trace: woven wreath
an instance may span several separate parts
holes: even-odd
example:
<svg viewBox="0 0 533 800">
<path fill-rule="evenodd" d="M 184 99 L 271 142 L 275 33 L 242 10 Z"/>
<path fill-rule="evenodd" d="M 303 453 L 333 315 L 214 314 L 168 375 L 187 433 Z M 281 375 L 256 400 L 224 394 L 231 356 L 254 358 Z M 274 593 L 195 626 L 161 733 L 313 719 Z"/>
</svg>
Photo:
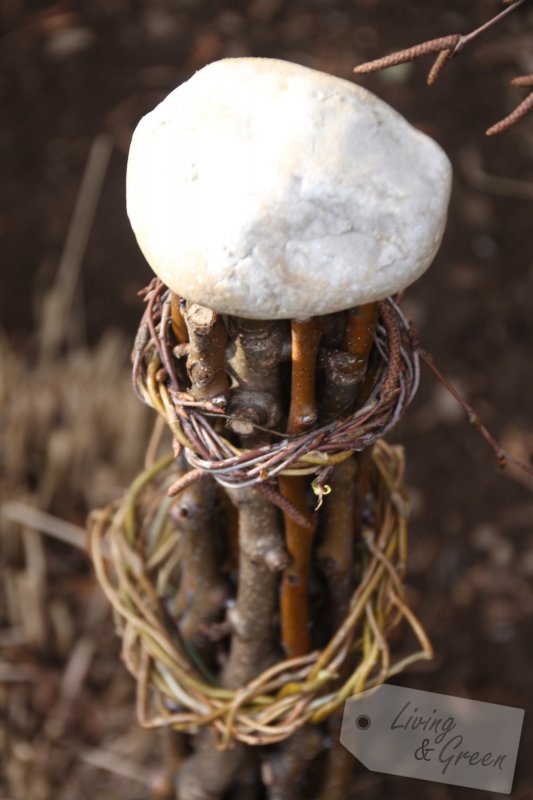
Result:
<svg viewBox="0 0 533 800">
<path fill-rule="evenodd" d="M 344 459 L 353 452 L 365 449 L 381 438 L 397 423 L 417 391 L 419 380 L 419 357 L 410 326 L 392 297 L 378 303 L 378 321 L 374 342 L 379 361 L 374 371 L 373 382 L 366 402 L 353 413 L 301 434 L 290 436 L 279 434 L 270 445 L 252 450 L 244 450 L 218 431 L 215 421 L 227 418 L 223 411 L 211 402 L 196 402 L 189 392 L 190 383 L 183 379 L 175 353 L 176 342 L 170 321 L 171 292 L 156 278 L 145 291 L 146 307 L 137 335 L 133 353 L 133 387 L 140 399 L 159 413 L 170 427 L 177 445 L 183 448 L 187 459 L 195 474 L 208 472 L 222 485 L 233 487 L 255 486 L 264 489 L 270 480 L 281 474 L 313 474 Z M 195 476 L 190 474 L 174 487 L 177 491 Z M 270 499 L 277 501 L 273 492 Z"/>
<path fill-rule="evenodd" d="M 98 578 L 115 611 L 123 639 L 123 657 L 129 671 L 136 677 L 138 690 L 137 707 L 139 722 L 145 727 L 167 727 L 195 734 L 203 725 L 213 727 L 222 748 L 235 739 L 254 746 L 280 742 L 306 723 L 319 723 L 342 706 L 348 697 L 378 684 L 416 660 L 431 657 L 431 647 L 417 619 L 407 605 L 402 582 L 407 556 L 407 504 L 403 481 L 404 461 L 402 449 L 379 441 L 373 447 L 370 477 L 374 524 L 363 531 L 363 577 L 352 596 L 348 615 L 326 646 L 303 657 L 283 660 L 266 670 L 247 685 L 234 691 L 218 686 L 215 678 L 208 679 L 196 654 L 176 639 L 176 631 L 164 610 L 163 599 L 179 587 L 168 583 L 179 558 L 178 538 L 170 513 L 173 500 L 166 495 L 173 478 L 171 454 L 139 475 L 121 503 L 93 514 L 90 527 L 89 545 Z M 393 663 L 387 642 L 388 633 L 402 620 L 407 620 L 421 648 Z"/>
</svg>

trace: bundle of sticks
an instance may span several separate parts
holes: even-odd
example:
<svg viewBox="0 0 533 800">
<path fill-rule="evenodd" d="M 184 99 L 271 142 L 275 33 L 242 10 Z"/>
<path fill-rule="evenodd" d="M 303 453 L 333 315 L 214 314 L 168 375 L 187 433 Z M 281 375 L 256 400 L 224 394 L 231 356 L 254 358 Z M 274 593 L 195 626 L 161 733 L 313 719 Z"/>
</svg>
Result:
<svg viewBox="0 0 533 800">
<path fill-rule="evenodd" d="M 146 306 L 133 351 L 133 378 L 136 391 L 167 422 L 175 447 L 157 461 L 156 454 L 122 501 L 92 515 L 90 543 L 98 577 L 121 622 L 125 663 L 138 680 L 138 714 L 142 725 L 200 734 L 178 778 L 178 797 L 217 797 L 259 749 L 266 781 L 300 780 L 300 766 L 332 740 L 346 697 L 386 679 L 414 660 L 432 656 L 428 639 L 406 602 L 403 585 L 406 562 L 408 504 L 403 484 L 403 451 L 385 444 L 382 435 L 395 424 L 412 398 L 418 385 L 418 357 L 409 327 L 393 299 L 303 321 L 259 321 L 227 316 L 179 298 L 155 278 L 143 293 Z M 415 652 L 392 660 L 388 639 L 402 620 L 407 620 L 420 646 Z M 323 786 L 335 786 L 347 763 L 337 744 L 331 751 Z M 290 738 L 274 762 L 268 746 Z"/>
</svg>

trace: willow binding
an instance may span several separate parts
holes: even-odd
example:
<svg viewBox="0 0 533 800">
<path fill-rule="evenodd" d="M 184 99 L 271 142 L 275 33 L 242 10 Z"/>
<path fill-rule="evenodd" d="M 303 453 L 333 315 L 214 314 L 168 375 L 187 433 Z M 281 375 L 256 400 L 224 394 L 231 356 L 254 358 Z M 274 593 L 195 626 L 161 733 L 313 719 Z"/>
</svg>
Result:
<svg viewBox="0 0 533 800">
<path fill-rule="evenodd" d="M 189 350 L 181 335 L 179 314 L 172 319 L 173 295 L 158 281 L 153 281 L 144 293 L 146 305 L 133 352 L 133 382 L 138 395 L 165 419 L 174 437 L 174 451 L 151 465 L 135 480 L 122 501 L 91 515 L 89 546 L 99 580 L 116 613 L 122 637 L 124 662 L 138 681 L 137 718 L 144 727 L 167 727 L 191 733 L 210 725 L 221 748 L 236 740 L 253 746 L 281 742 L 307 723 L 320 723 L 339 709 L 347 698 L 390 677 L 418 659 L 431 657 L 431 647 L 423 630 L 406 601 L 403 584 L 407 558 L 407 499 L 403 483 L 404 465 L 403 448 L 387 445 L 381 437 L 395 424 L 414 395 L 418 384 L 418 354 L 408 325 L 392 298 L 379 303 L 370 364 L 358 396 L 357 408 L 295 436 L 268 430 L 270 440 L 247 447 L 234 435 L 225 433 L 231 415 L 226 413 L 228 395 L 200 401 L 193 396 L 185 362 Z M 176 503 L 203 476 L 209 475 L 220 502 L 217 534 L 223 557 L 230 563 L 233 549 L 228 497 L 251 488 L 261 493 L 299 526 L 315 527 L 338 499 L 328 483 L 335 469 L 351 460 L 358 478 L 365 485 L 356 534 L 357 558 L 351 563 L 348 584 L 354 587 L 333 632 L 320 631 L 311 650 L 292 657 L 277 649 L 277 659 L 239 686 L 224 686 L 215 671 L 231 649 L 231 626 L 223 621 L 202 627 L 209 647 L 198 647 L 195 638 L 180 633 L 180 586 L 187 578 L 186 570 L 180 570 L 180 538 L 176 530 Z M 318 497 L 316 512 L 307 515 L 279 487 L 288 476 L 303 478 Z M 404 619 L 421 647 L 394 662 L 387 639 L 390 633 Z M 230 594 L 237 594 L 239 579 L 229 577 Z M 271 567 L 281 572 L 288 566 L 286 561 Z"/>
</svg>

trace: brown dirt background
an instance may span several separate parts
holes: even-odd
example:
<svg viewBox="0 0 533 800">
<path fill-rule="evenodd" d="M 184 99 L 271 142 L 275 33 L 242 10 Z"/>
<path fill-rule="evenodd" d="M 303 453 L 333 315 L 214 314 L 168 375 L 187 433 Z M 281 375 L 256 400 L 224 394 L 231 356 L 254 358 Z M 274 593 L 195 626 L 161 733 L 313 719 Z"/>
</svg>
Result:
<svg viewBox="0 0 533 800">
<path fill-rule="evenodd" d="M 123 205 L 126 152 L 131 126 L 162 96 L 209 60 L 236 55 L 283 57 L 348 78 L 354 64 L 425 39 L 473 28 L 497 11 L 497 1 L 297 0 L 212 0 L 83 0 L 56 4 L 6 0 L 0 5 L 0 142 L 1 154 L 0 239 L 2 246 L 0 412 L 0 500 L 19 500 L 81 525 L 89 508 L 117 494 L 141 464 L 149 416 L 136 406 L 128 387 L 128 351 L 142 306 L 136 295 L 150 275 L 131 234 Z M 509 88 L 511 77 L 533 71 L 531 1 L 453 62 L 433 90 L 424 85 L 425 62 L 359 80 L 442 144 L 455 166 L 454 191 L 445 243 L 429 273 L 408 291 L 403 307 L 420 328 L 423 344 L 509 450 L 526 458 L 533 448 L 533 248 L 533 120 L 500 137 L 487 140 L 483 131 L 522 100 L 523 90 Z M 401 684 L 522 707 L 527 711 L 512 797 L 533 799 L 532 729 L 533 484 L 518 474 L 500 474 L 489 450 L 439 384 L 425 370 L 421 392 L 393 438 L 406 446 L 412 503 L 411 599 L 435 645 L 436 660 L 399 678 Z M 135 722 L 133 684 L 121 664 L 111 618 L 83 553 L 3 518 L 0 542 L 0 800 L 81 800 L 87 798 L 140 800 L 160 791 L 167 745 L 161 736 L 140 731 Z M 43 335 L 42 301 L 53 284 L 91 142 L 104 130 L 115 144 L 84 258 L 73 314 L 64 323 L 66 345 L 55 359 L 39 358 L 39 341 Z M 374 775 L 354 764 L 353 797 L 378 798 L 387 795 L 435 800 L 491 797 L 490 793 Z"/>
</svg>

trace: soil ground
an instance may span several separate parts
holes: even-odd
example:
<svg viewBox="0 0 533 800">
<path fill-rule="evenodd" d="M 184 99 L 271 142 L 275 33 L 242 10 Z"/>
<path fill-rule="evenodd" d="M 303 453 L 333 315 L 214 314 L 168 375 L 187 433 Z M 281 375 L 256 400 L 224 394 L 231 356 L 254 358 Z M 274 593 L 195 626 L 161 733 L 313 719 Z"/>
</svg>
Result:
<svg viewBox="0 0 533 800">
<path fill-rule="evenodd" d="M 2 500 L 24 500 L 80 525 L 89 507 L 121 489 L 141 463 L 148 418 L 128 400 L 127 353 L 141 309 L 136 293 L 149 279 L 149 271 L 137 249 L 124 211 L 124 177 L 129 134 L 142 113 L 204 63 L 224 56 L 249 55 L 286 58 L 348 78 L 355 64 L 425 39 L 474 28 L 498 10 L 497 1 L 342 0 L 211 0 L 85 0 L 52 4 L 9 0 L 0 7 L 0 140 L 2 171 L 0 229 L 3 257 L 1 290 L 3 443 Z M 431 270 L 407 293 L 403 305 L 420 330 L 422 343 L 508 449 L 526 459 L 533 448 L 533 245 L 533 120 L 528 120 L 501 137 L 486 139 L 484 130 L 522 100 L 523 90 L 509 88 L 512 76 L 533 72 L 533 9 L 529 2 L 452 63 L 434 89 L 424 86 L 425 62 L 360 80 L 443 145 L 455 168 L 454 190 L 445 242 Z M 400 684 L 526 708 L 526 714 L 513 795 L 518 800 L 533 799 L 533 730 L 529 716 L 533 708 L 533 484 L 516 472 L 500 473 L 488 448 L 439 383 L 425 371 L 421 391 L 393 438 L 406 446 L 412 505 L 410 597 L 435 646 L 435 661 L 399 677 Z M 163 790 L 160 778 L 166 745 L 161 737 L 141 731 L 135 723 L 133 683 L 121 664 L 111 618 L 85 557 L 73 549 L 4 521 L 0 547 L 4 579 L 0 594 L 0 795 L 3 800 L 82 800 L 86 798 L 141 800 Z M 81 285 L 68 326 L 70 347 L 50 362 L 37 358 L 43 331 L 42 300 L 53 285 L 72 210 L 92 142 L 103 131 L 111 136 L 113 148 L 82 267 Z M 436 800 L 490 797 L 472 790 L 374 775 L 355 765 L 352 797 Z M 108 391 L 95 407 L 95 381 Z"/>
</svg>

